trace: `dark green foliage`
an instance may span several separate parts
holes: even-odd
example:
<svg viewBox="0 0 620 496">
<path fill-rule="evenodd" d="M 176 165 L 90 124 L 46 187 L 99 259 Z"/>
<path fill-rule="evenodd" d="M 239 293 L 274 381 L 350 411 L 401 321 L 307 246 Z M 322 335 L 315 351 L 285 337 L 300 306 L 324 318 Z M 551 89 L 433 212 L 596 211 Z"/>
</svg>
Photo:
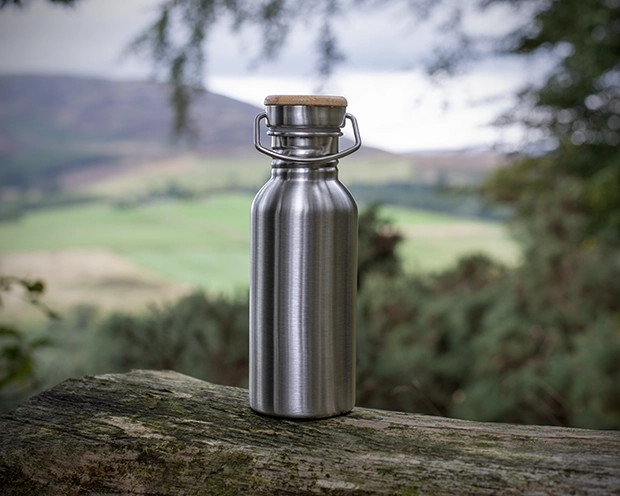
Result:
<svg viewBox="0 0 620 496">
<path fill-rule="evenodd" d="M 599 428 L 620 428 L 620 336 L 617 331 L 620 266 L 617 262 L 600 272 L 600 264 L 611 260 L 598 251 L 586 254 L 587 260 L 576 260 L 559 270 L 566 277 L 554 283 L 550 280 L 561 277 L 560 272 L 541 273 L 536 287 L 530 287 L 531 266 L 511 271 L 481 256 L 463 259 L 453 270 L 430 276 L 401 278 L 396 281 L 373 281 L 360 296 L 358 373 L 359 403 L 366 406 L 421 412 L 487 421 L 552 424 Z"/>
<path fill-rule="evenodd" d="M 397 205 L 424 210 L 487 220 L 507 220 L 510 210 L 493 205 L 485 204 L 478 191 L 468 191 L 450 187 L 446 185 L 436 184 L 409 182 L 401 182 L 399 183 L 373 184 L 354 183 L 347 185 L 359 204 L 384 204 Z"/>
<path fill-rule="evenodd" d="M 526 158 L 490 176 L 485 189 L 493 199 L 515 207 L 514 231 L 524 247 L 524 263 L 512 275 L 508 291 L 489 315 L 496 328 L 498 342 L 507 343 L 504 350 L 495 345 L 504 368 L 487 366 L 484 377 L 502 372 L 507 378 L 502 385 L 515 403 L 513 409 L 529 405 L 529 418 L 547 417 L 547 421 L 589 427 L 620 428 L 620 359 L 620 255 L 620 133 L 620 5 L 616 2 L 581 2 L 574 0 L 562 0 L 545 4 L 536 15 L 536 28 L 522 34 L 515 45 L 517 51 L 530 54 L 560 49 L 564 54 L 544 84 L 523 92 L 520 105 L 508 117 L 508 121 L 524 123 L 556 149 L 545 156 Z M 479 415 L 482 410 L 478 409 L 456 410 L 457 414 Z M 494 396 L 501 399 L 502 390 L 496 386 Z"/>
<path fill-rule="evenodd" d="M 63 149 L 56 147 L 35 148 L 16 154 L 0 153 L 0 159 L 2 166 L 0 173 L 0 186 L 5 187 L 13 187 L 24 191 L 35 188 L 45 193 L 53 193 L 60 188 L 58 178 L 64 173 L 78 169 L 85 169 L 97 166 L 103 163 L 114 161 L 117 157 L 114 152 L 96 152 L 85 150 L 78 144 L 67 142 Z"/>
<path fill-rule="evenodd" d="M 133 368 L 172 369 L 199 378 L 222 384 L 233 385 L 247 385 L 248 359 L 248 302 L 246 296 L 234 298 L 210 297 L 201 292 L 195 292 L 168 306 L 151 308 L 145 315 L 112 314 L 97 327 L 97 338 L 100 343 L 100 368 L 105 368 L 109 371 L 126 371 Z"/>
<path fill-rule="evenodd" d="M 324 82 L 345 59 L 338 33 L 346 21 L 346 14 L 353 9 L 375 10 L 392 4 L 400 7 L 403 14 L 415 21 L 427 19 L 431 13 L 441 12 L 439 18 L 447 22 L 441 27 L 453 34 L 457 32 L 463 9 L 460 0 L 439 0 L 435 2 L 424 0 L 385 0 L 380 3 L 369 0 L 318 0 L 311 2 L 296 0 L 256 0 L 252 1 L 192 0 L 169 0 L 160 2 L 158 19 L 140 34 L 129 47 L 130 51 L 142 54 L 149 58 L 156 72 L 163 74 L 170 86 L 170 100 L 175 112 L 173 131 L 180 136 L 195 135 L 196 127 L 191 118 L 191 103 L 202 90 L 207 54 L 205 42 L 216 23 L 229 22 L 235 32 L 247 26 L 257 30 L 262 34 L 257 53 L 253 53 L 254 62 L 277 57 L 286 45 L 289 34 L 297 26 L 299 33 L 312 33 L 314 44 L 314 60 L 310 61 L 320 81 Z M 429 64 L 432 72 L 444 71 L 457 64 L 452 59 L 461 59 L 473 51 L 474 39 L 464 37 L 462 29 L 454 36 L 442 36 L 448 46 L 442 53 L 436 53 Z M 484 10 L 489 4 L 488 0 L 476 0 L 475 6 Z M 485 36 L 482 44 L 488 44 Z"/>
<path fill-rule="evenodd" d="M 471 377 L 473 365 L 481 358 L 474 351 L 472 339 L 481 331 L 481 321 L 493 302 L 497 284 L 502 281 L 506 270 L 481 255 L 464 259 L 454 269 L 438 275 L 403 277 L 396 280 L 374 279 L 359 296 L 358 309 L 358 392 L 360 404 L 372 407 L 424 412 L 443 415 L 449 414 L 453 395 L 462 389 Z"/>
<path fill-rule="evenodd" d="M 0 325 L 0 390 L 13 383 L 17 383 L 22 386 L 32 377 L 34 368 L 33 357 L 33 351 L 43 343 L 31 342 L 19 331 L 11 327 Z"/>
<path fill-rule="evenodd" d="M 401 262 L 396 253 L 396 248 L 403 236 L 396 230 L 390 220 L 381 216 L 377 205 L 371 205 L 359 214 L 358 240 L 358 288 L 363 286 L 368 275 L 378 273 L 389 276 L 395 276 L 401 272 Z"/>
<path fill-rule="evenodd" d="M 27 0 L 0 0 L 0 9 L 8 5 L 15 5 L 13 6 L 21 7 L 30 2 Z M 47 0 L 51 3 L 55 4 L 59 4 L 68 6 L 72 6 L 80 0 Z"/>
<path fill-rule="evenodd" d="M 36 307 L 51 319 L 56 319 L 60 316 L 52 310 L 40 300 L 45 291 L 45 283 L 40 280 L 33 280 L 9 276 L 0 276 L 0 308 L 2 305 L 2 297 L 1 293 L 10 291 L 12 287 L 17 287 L 23 290 L 26 300 L 32 305 Z"/>
<path fill-rule="evenodd" d="M 0 323 L 0 412 L 13 406 L 36 386 L 35 352 L 40 348 L 46 346 L 51 342 L 45 337 L 32 337 L 13 326 Z M 2 304 L 3 294 L 16 288 L 23 292 L 25 300 L 36 307 L 51 319 L 58 319 L 59 315 L 45 305 L 40 299 L 45 291 L 45 283 L 39 280 L 31 280 L 8 276 L 0 276 L 0 308 Z"/>
<path fill-rule="evenodd" d="M 202 198 L 207 197 L 213 194 L 213 190 L 203 190 L 193 189 L 173 181 L 169 181 L 166 185 L 152 190 L 140 195 L 133 195 L 129 197 L 121 198 L 114 201 L 114 206 L 121 209 L 126 209 L 135 208 L 152 202 L 164 200 L 190 201 Z"/>
<path fill-rule="evenodd" d="M 579 184 L 580 190 L 571 207 L 585 215 L 586 223 L 584 235 L 604 243 L 620 241 L 620 126 L 620 5 L 615 1 L 585 2 L 577 0 L 563 0 L 543 4 L 535 18 L 535 27 L 517 39 L 514 49 L 517 53 L 535 54 L 553 51 L 564 54 L 543 85 L 529 88 L 521 94 L 521 102 L 506 118 L 507 122 L 520 122 L 536 132 L 534 134 L 556 148 L 552 153 L 540 159 L 528 159 L 491 179 L 488 189 L 498 200 L 516 203 L 523 218 L 531 214 L 527 209 L 532 203 L 532 196 L 542 196 L 566 178 Z"/>
</svg>

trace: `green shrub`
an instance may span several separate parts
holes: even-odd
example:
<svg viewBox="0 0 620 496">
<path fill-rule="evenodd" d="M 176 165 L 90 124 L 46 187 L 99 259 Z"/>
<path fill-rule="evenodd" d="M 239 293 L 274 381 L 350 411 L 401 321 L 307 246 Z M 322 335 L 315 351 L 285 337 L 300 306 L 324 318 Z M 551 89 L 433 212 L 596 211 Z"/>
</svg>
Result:
<svg viewBox="0 0 620 496">
<path fill-rule="evenodd" d="M 161 369 L 171 369 L 202 379 L 222 384 L 241 386 L 247 384 L 248 362 L 248 325 L 249 320 L 247 295 L 234 298 L 210 297 L 200 290 L 180 299 L 176 303 L 161 307 L 153 307 L 146 313 L 139 316 L 117 313 L 106 318 L 96 330 L 96 340 L 99 351 L 98 368 L 121 372 L 136 368 Z"/>
</svg>

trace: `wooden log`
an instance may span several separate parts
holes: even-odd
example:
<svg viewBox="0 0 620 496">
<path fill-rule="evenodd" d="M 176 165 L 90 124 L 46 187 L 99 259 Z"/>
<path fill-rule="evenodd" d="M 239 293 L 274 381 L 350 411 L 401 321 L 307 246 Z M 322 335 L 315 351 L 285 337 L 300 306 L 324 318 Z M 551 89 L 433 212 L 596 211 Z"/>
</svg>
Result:
<svg viewBox="0 0 620 496">
<path fill-rule="evenodd" d="M 246 390 L 210 384 L 174 372 L 162 371 L 136 371 L 125 374 L 112 374 L 67 381 L 35 397 L 0 419 L 0 493 L 9 495 L 142 494 L 158 495 L 387 494 L 391 495 L 442 494 L 548 495 L 557 494 L 620 494 L 620 432 L 537 426 L 524 426 L 473 422 L 421 415 L 357 408 L 347 416 L 315 421 L 291 421 L 260 416 L 249 410 Z"/>
</svg>

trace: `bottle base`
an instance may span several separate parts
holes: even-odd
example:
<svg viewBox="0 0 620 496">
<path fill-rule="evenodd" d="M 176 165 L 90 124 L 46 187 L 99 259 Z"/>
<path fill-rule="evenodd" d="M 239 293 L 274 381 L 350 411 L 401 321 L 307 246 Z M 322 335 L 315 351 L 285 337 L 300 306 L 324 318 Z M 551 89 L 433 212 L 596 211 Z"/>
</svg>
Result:
<svg viewBox="0 0 620 496">
<path fill-rule="evenodd" d="M 318 413 L 294 413 L 284 412 L 264 411 L 254 407 L 250 406 L 253 412 L 262 416 L 273 418 L 279 418 L 289 420 L 318 420 L 331 418 L 346 415 L 352 412 L 353 408 L 340 412 Z"/>
</svg>

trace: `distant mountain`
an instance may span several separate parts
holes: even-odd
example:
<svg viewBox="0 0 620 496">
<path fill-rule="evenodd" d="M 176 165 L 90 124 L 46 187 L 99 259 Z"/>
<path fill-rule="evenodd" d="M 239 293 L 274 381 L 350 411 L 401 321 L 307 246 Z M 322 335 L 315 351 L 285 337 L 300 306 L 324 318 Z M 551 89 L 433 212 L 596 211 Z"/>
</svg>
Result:
<svg viewBox="0 0 620 496">
<path fill-rule="evenodd" d="M 198 131 L 198 137 L 192 141 L 174 139 L 171 134 L 173 113 L 169 103 L 169 94 L 167 85 L 151 82 L 128 82 L 66 76 L 0 75 L 0 187 L 55 189 L 58 185 L 58 179 L 62 174 L 96 166 L 99 170 L 129 159 L 134 163 L 189 150 L 200 154 L 220 156 L 245 156 L 256 153 L 253 146 L 253 132 L 254 118 L 262 109 L 209 91 L 201 93 L 192 104 L 191 114 Z M 356 155 L 389 154 L 366 147 Z M 350 141 L 343 138 L 342 148 L 350 146 Z M 269 142 L 263 129 L 263 142 Z"/>
<path fill-rule="evenodd" d="M 171 137 L 172 111 L 168 102 L 168 91 L 165 85 L 152 82 L 126 82 L 62 76 L 0 76 L 0 154 L 17 153 L 28 148 L 43 148 L 65 144 L 101 143 L 114 141 L 154 143 L 167 146 L 175 144 Z M 257 108 L 221 95 L 205 92 L 198 97 L 192 107 L 192 114 L 200 130 L 196 146 L 220 154 L 252 149 L 252 127 Z"/>
</svg>

